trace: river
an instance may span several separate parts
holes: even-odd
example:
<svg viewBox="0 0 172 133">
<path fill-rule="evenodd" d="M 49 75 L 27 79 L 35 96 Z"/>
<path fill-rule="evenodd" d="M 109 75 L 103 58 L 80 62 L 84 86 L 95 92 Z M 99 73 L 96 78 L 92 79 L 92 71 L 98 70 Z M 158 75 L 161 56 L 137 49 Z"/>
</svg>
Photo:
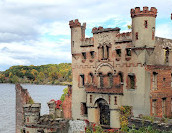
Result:
<svg viewBox="0 0 172 133">
<path fill-rule="evenodd" d="M 15 133 L 15 97 L 16 99 L 15 92 L 15 85 L 13 84 L 0 84 L 0 133 Z M 35 103 L 36 102 L 40 102 L 41 104 L 41 115 L 46 114 L 48 114 L 48 109 L 47 102 L 51 100 L 52 99 L 58 100 L 61 96 L 63 93 L 63 89 L 67 86 L 49 85 L 36 85 L 26 84 L 22 84 L 23 87 L 27 89 L 28 89 L 29 92 Z"/>
</svg>

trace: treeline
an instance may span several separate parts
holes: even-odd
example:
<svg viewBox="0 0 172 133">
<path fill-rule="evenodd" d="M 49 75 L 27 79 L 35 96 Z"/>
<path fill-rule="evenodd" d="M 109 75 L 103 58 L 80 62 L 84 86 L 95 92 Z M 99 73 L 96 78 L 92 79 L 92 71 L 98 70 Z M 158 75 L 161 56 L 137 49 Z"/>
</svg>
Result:
<svg viewBox="0 0 172 133">
<path fill-rule="evenodd" d="M 0 83 L 18 83 L 16 82 L 23 83 L 27 83 L 44 84 L 65 84 L 72 81 L 72 76 L 71 63 L 63 63 L 59 64 L 52 64 L 37 66 L 32 65 L 28 66 L 21 66 L 23 65 L 17 66 L 13 66 L 6 70 L 7 71 L 0 72 Z"/>
</svg>

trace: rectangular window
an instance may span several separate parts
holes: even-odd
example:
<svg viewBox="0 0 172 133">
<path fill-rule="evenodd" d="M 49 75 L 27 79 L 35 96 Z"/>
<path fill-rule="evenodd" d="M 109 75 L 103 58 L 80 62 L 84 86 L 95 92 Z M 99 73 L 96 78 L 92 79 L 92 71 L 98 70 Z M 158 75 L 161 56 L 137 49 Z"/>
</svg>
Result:
<svg viewBox="0 0 172 133">
<path fill-rule="evenodd" d="M 87 115 L 88 113 L 88 112 L 87 108 L 86 103 L 81 103 L 81 115 Z"/>
<path fill-rule="evenodd" d="M 157 77 L 158 73 L 154 72 L 153 73 L 153 90 L 157 90 Z"/>
<path fill-rule="evenodd" d="M 92 95 L 90 95 L 90 103 L 92 103 Z"/>
<path fill-rule="evenodd" d="M 145 20 L 144 23 L 145 28 L 148 28 L 148 20 Z"/>
<path fill-rule="evenodd" d="M 136 32 L 135 37 L 137 41 L 138 39 L 138 32 Z"/>
<path fill-rule="evenodd" d="M 85 82 L 84 75 L 80 75 L 80 85 L 83 86 L 85 85 Z"/>
<path fill-rule="evenodd" d="M 128 88 L 131 89 L 135 89 L 135 75 L 133 74 L 129 74 L 128 77 Z"/>
<path fill-rule="evenodd" d="M 152 114 L 155 115 L 156 115 L 156 99 L 152 100 Z"/>
<path fill-rule="evenodd" d="M 82 58 L 85 59 L 86 59 L 86 52 L 82 52 Z"/>
<path fill-rule="evenodd" d="M 117 105 L 117 96 L 115 96 L 114 99 L 114 105 Z"/>
<path fill-rule="evenodd" d="M 116 53 L 117 57 L 121 57 L 121 49 L 116 49 Z"/>
<path fill-rule="evenodd" d="M 126 54 L 127 56 L 131 56 L 131 49 L 129 48 L 126 49 Z"/>
<path fill-rule="evenodd" d="M 92 60 L 94 57 L 94 51 L 91 51 L 90 53 Z"/>
<path fill-rule="evenodd" d="M 166 115 L 166 98 L 163 98 L 162 101 L 162 112 L 163 116 Z"/>
</svg>

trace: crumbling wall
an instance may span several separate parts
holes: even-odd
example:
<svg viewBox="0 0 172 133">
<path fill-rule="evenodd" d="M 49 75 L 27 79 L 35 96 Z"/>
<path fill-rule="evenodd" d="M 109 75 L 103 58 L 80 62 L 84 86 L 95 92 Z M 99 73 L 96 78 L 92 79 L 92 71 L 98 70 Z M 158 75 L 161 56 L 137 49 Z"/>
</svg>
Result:
<svg viewBox="0 0 172 133">
<path fill-rule="evenodd" d="M 63 115 L 65 119 L 71 119 L 72 117 L 72 87 L 70 84 L 68 87 L 68 93 L 65 97 L 65 101 L 64 99 L 62 106 L 63 111 Z"/>
<path fill-rule="evenodd" d="M 28 89 L 23 89 L 23 88 L 20 84 L 16 84 L 15 88 L 16 92 L 16 133 L 21 133 L 21 128 L 23 125 L 23 117 L 24 119 L 23 110 L 23 105 L 29 103 L 32 99 L 30 96 L 28 91 L 26 90 Z"/>
</svg>

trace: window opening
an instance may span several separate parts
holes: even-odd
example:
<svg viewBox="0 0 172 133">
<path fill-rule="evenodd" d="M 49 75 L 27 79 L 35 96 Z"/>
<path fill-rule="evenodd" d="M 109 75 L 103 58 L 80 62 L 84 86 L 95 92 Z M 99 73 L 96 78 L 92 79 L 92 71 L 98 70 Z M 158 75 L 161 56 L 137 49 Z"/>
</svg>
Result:
<svg viewBox="0 0 172 133">
<path fill-rule="evenodd" d="M 135 89 L 135 76 L 133 75 L 128 75 L 129 81 L 129 89 Z"/>
<path fill-rule="evenodd" d="M 82 58 L 85 59 L 86 59 L 86 52 L 82 52 Z"/>
<path fill-rule="evenodd" d="M 121 57 L 121 49 L 116 49 L 116 55 L 119 57 Z"/>
<path fill-rule="evenodd" d="M 94 57 L 94 51 L 91 51 L 90 53 L 92 60 Z"/>
<path fill-rule="evenodd" d="M 137 41 L 138 39 L 138 33 L 137 31 L 135 35 L 136 39 Z"/>
<path fill-rule="evenodd" d="M 145 20 L 144 23 L 145 28 L 148 28 L 148 20 Z"/>
<path fill-rule="evenodd" d="M 126 54 L 127 56 L 131 56 L 131 49 L 129 48 L 126 49 Z"/>
</svg>

